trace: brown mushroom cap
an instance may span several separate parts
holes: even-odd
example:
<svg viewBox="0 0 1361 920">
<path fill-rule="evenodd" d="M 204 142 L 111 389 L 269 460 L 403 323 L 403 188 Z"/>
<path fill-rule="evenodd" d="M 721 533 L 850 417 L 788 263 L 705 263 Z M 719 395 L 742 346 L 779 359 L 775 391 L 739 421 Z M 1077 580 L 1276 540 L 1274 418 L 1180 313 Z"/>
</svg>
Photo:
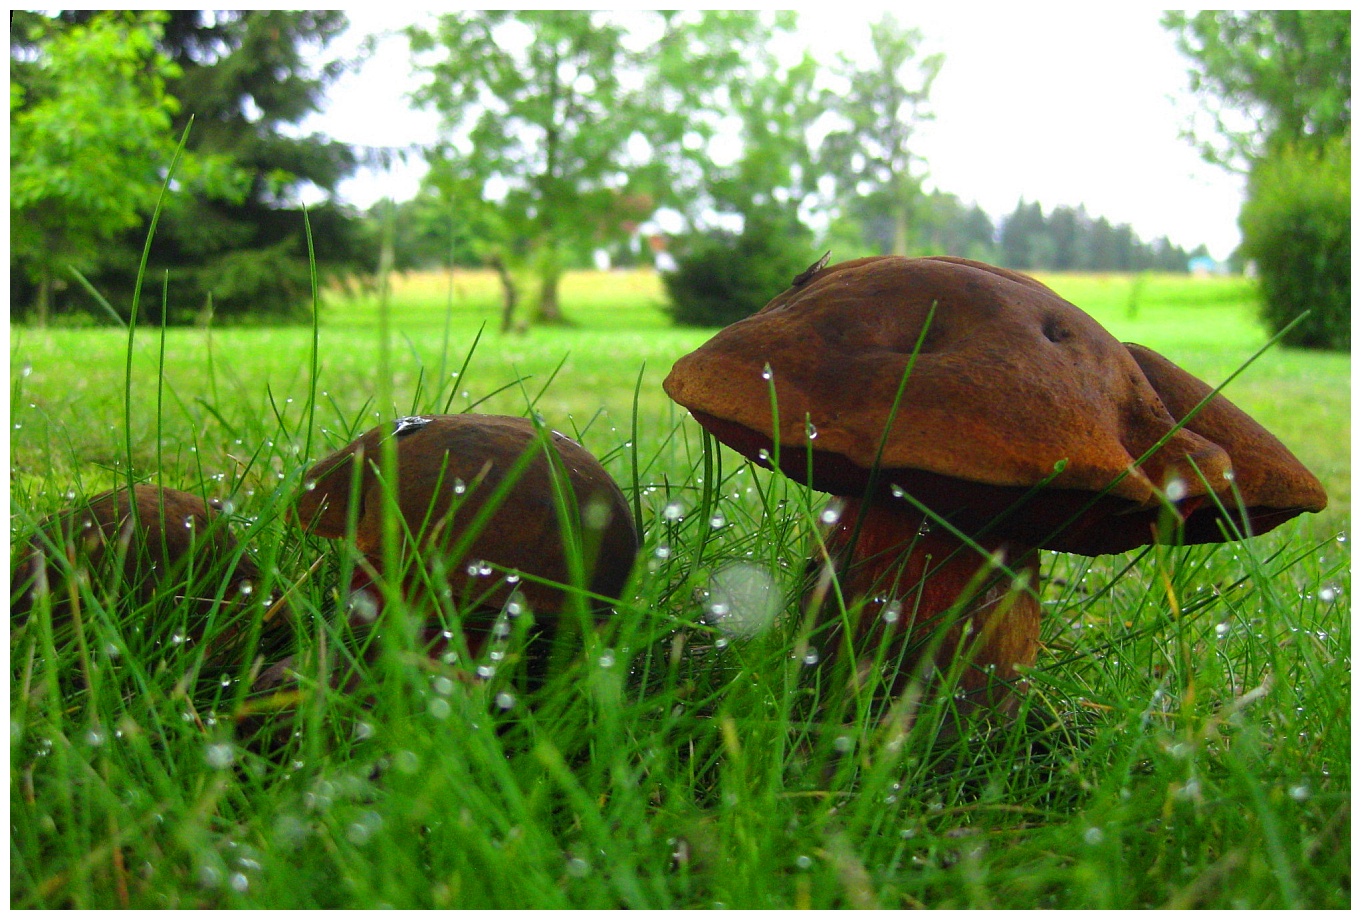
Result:
<svg viewBox="0 0 1361 920">
<path fill-rule="evenodd" d="M 1247 535 L 1262 534 L 1304 512 L 1321 512 L 1327 505 L 1327 496 L 1319 480 L 1274 436 L 1221 394 L 1215 394 L 1185 426 L 1223 447 L 1233 460 L 1233 485 L 1243 502 L 1240 510 L 1237 497 L 1227 492 L 1220 499 L 1236 526 Z M 1181 421 L 1214 390 L 1153 350 L 1136 344 L 1125 343 L 1128 350 L 1173 417 Z M 1184 535 L 1186 543 L 1222 542 L 1221 511 L 1211 502 L 1192 512 L 1185 522 Z"/>
<path fill-rule="evenodd" d="M 913 259 L 889 256 L 849 261 L 817 271 L 754 315 L 728 327 L 675 364 L 663 387 L 719 439 L 767 467 L 777 441 L 783 471 L 815 488 L 841 495 L 861 495 L 883 444 L 878 485 L 884 492 L 896 485 L 968 532 L 995 524 L 1029 545 L 1093 555 L 1125 550 L 1152 542 L 1168 485 L 1176 481 L 1175 504 L 1188 515 L 1229 486 L 1232 444 L 1219 444 L 1195 425 L 1179 428 L 1133 354 L 1088 315 L 1032 278 L 980 263 L 946 257 Z M 771 385 L 778 404 L 778 430 L 772 439 Z M 910 361 L 911 367 L 896 415 L 889 416 Z"/>
<path fill-rule="evenodd" d="M 397 438 L 397 499 L 403 520 L 424 549 L 450 551 L 522 453 L 538 452 L 461 558 L 447 560 L 449 580 L 457 593 L 466 589 L 477 596 L 491 586 L 468 575 L 465 566 L 478 560 L 562 584 L 571 583 L 548 460 L 533 422 L 521 418 L 468 414 L 419 416 L 376 427 L 313 466 L 305 476 L 306 487 L 292 511 L 300 525 L 326 538 L 343 537 L 350 508 L 353 463 L 357 457 L 363 465 L 358 492 L 356 543 L 359 550 L 376 561 L 381 555 L 382 486 L 376 470 L 384 437 Z M 562 463 L 579 516 L 574 526 L 580 529 L 590 591 L 606 597 L 620 596 L 639 546 L 631 510 L 616 483 L 590 453 L 568 437 L 552 431 L 551 443 Z M 525 579 L 516 586 L 536 612 L 562 612 L 565 603 L 562 590 Z M 485 602 L 503 604 L 512 588 L 502 585 Z"/>
<path fill-rule="evenodd" d="M 124 580 L 141 602 L 149 601 L 161 585 L 171 580 L 186 581 L 192 570 L 195 581 L 206 587 L 207 577 L 220 578 L 226 565 L 232 565 L 229 586 L 238 587 L 257 576 L 256 566 L 248 557 L 240 556 L 236 543 L 216 511 L 195 494 L 140 483 L 132 488 L 136 517 L 126 489 L 106 491 L 93 497 L 84 505 L 47 517 L 29 542 L 12 576 L 12 617 L 30 610 L 36 590 L 52 591 L 54 607 L 61 612 L 69 601 L 66 590 L 59 585 L 60 571 L 49 561 L 53 551 L 63 553 L 74 550 L 73 563 L 99 571 L 122 556 Z"/>
</svg>

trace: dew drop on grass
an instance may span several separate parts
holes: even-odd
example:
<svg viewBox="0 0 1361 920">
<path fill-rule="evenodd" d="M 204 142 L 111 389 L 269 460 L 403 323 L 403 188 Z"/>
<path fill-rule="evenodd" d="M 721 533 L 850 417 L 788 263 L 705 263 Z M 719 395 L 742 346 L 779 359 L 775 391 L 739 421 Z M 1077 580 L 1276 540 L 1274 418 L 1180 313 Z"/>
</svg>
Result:
<svg viewBox="0 0 1361 920">
<path fill-rule="evenodd" d="M 654 554 L 657 559 L 667 559 L 671 554 L 671 550 L 669 546 L 664 544 L 660 544 L 654 549 Z"/>
<path fill-rule="evenodd" d="M 615 662 L 615 655 L 613 649 L 606 649 L 597 660 L 598 665 L 603 669 L 608 669 L 614 666 Z"/>
<path fill-rule="evenodd" d="M 722 528 L 727 523 L 724 515 L 720 512 L 715 512 L 710 519 L 710 526 L 715 529 Z"/>
<path fill-rule="evenodd" d="M 590 872 L 590 866 L 587 861 L 578 857 L 571 857 L 566 864 L 566 870 L 569 875 L 575 878 L 585 878 Z"/>
<path fill-rule="evenodd" d="M 448 701 L 441 697 L 437 697 L 430 700 L 427 705 L 427 711 L 430 716 L 437 720 L 444 720 L 450 715 L 451 707 Z"/>
<path fill-rule="evenodd" d="M 764 366 L 761 376 L 764 380 L 768 380 L 772 379 L 773 374 L 770 366 L 767 362 Z"/>
<path fill-rule="evenodd" d="M 1289 794 L 1292 799 L 1302 802 L 1308 799 L 1310 795 L 1310 789 L 1307 784 L 1302 783 L 1289 788 Z"/>
<path fill-rule="evenodd" d="M 516 700 L 513 694 L 503 691 L 496 696 L 495 701 L 498 708 L 504 711 L 511 709 L 515 704 Z"/>
<path fill-rule="evenodd" d="M 210 865 L 204 865 L 199 868 L 198 875 L 198 882 L 201 888 L 210 889 L 218 887 L 222 881 L 222 872 L 217 867 Z"/>
<path fill-rule="evenodd" d="M 1100 843 L 1104 840 L 1104 834 L 1100 827 L 1090 827 L 1085 831 L 1083 836 L 1084 842 L 1090 845 L 1096 845 Z"/>
<path fill-rule="evenodd" d="M 895 599 L 889 602 L 885 607 L 882 614 L 883 620 L 887 623 L 895 623 L 900 619 L 902 606 L 900 601 Z"/>
<path fill-rule="evenodd" d="M 1215 633 L 1217 638 L 1224 638 L 1230 631 L 1231 627 L 1229 623 L 1225 622 L 1222 622 L 1215 625 Z"/>
<path fill-rule="evenodd" d="M 1326 603 L 1330 603 L 1336 599 L 1338 592 L 1334 586 L 1329 585 L 1324 587 L 1319 590 L 1318 596 L 1320 600 Z"/>
<path fill-rule="evenodd" d="M 842 512 L 841 506 L 837 503 L 833 503 L 826 506 L 819 517 L 823 524 L 830 525 L 836 524 L 839 520 Z"/>
<path fill-rule="evenodd" d="M 106 734 L 100 729 L 96 727 L 87 731 L 84 737 L 85 742 L 92 747 L 97 747 L 103 745 L 107 739 Z"/>
<path fill-rule="evenodd" d="M 493 665 L 479 665 L 476 669 L 476 673 L 479 678 L 486 679 L 490 679 L 495 675 L 496 669 Z"/>
<path fill-rule="evenodd" d="M 678 502 L 669 502 L 663 509 L 662 515 L 665 520 L 670 521 L 678 521 L 683 517 L 684 511 L 683 506 Z"/>
<path fill-rule="evenodd" d="M 809 648 L 802 657 L 803 665 L 810 666 L 817 664 L 820 659 L 820 652 L 815 648 Z"/>
<path fill-rule="evenodd" d="M 849 751 L 853 746 L 853 741 L 848 735 L 840 735 L 834 740 L 833 745 L 836 750 L 843 753 Z"/>
<path fill-rule="evenodd" d="M 247 891 L 249 887 L 249 878 L 244 874 L 239 872 L 233 873 L 230 877 L 229 883 L 233 890 L 239 893 L 243 893 Z"/>
<path fill-rule="evenodd" d="M 467 487 L 463 480 L 455 478 L 452 484 L 452 489 L 454 494 L 461 495 L 466 492 Z"/>
<path fill-rule="evenodd" d="M 806 870 L 812 866 L 813 862 L 812 858 L 806 855 L 801 854 L 795 859 L 795 863 L 798 868 Z"/>
<path fill-rule="evenodd" d="M 450 678 L 443 676 L 437 676 L 432 681 L 432 688 L 437 695 L 444 696 L 448 696 L 453 692 L 454 684 Z"/>
<path fill-rule="evenodd" d="M 360 721 L 354 724 L 353 735 L 354 739 L 358 741 L 366 740 L 373 737 L 375 729 L 372 723 Z"/>
<path fill-rule="evenodd" d="M 208 745 L 205 751 L 205 761 L 212 769 L 227 769 L 235 761 L 236 753 L 234 746 L 229 742 L 216 742 Z"/>
</svg>

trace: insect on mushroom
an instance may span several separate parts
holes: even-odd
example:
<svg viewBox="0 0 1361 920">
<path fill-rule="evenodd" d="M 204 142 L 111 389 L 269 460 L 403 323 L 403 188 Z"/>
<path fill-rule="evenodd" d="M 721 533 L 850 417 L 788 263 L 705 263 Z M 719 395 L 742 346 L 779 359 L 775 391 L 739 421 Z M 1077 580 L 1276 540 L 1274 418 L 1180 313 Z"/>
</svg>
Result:
<svg viewBox="0 0 1361 920">
<path fill-rule="evenodd" d="M 1157 541 L 1211 542 L 1264 532 L 1305 511 L 1321 511 L 1328 500 L 1318 480 L 1273 436 L 1211 388 L 1145 347 L 1121 344 L 1092 318 L 1031 277 L 969 260 L 889 256 L 815 267 L 755 315 L 731 325 L 675 364 L 663 387 L 714 437 L 760 465 L 778 465 L 791 478 L 834 496 L 823 541 L 849 611 L 860 615 L 849 627 L 831 603 L 817 612 L 824 662 L 850 653 L 860 679 L 872 677 L 873 651 L 888 642 L 883 678 L 893 696 L 960 660 L 963 706 L 1011 710 L 1039 648 L 1039 550 L 1047 549 L 1093 556 L 1124 551 Z M 940 639 L 934 658 L 926 655 L 933 633 Z"/>
</svg>

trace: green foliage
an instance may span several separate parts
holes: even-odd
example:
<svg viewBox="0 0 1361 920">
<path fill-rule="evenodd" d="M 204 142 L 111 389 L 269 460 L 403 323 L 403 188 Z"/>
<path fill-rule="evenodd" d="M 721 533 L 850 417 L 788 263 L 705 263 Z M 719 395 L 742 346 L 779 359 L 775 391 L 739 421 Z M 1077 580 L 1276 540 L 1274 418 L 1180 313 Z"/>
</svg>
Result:
<svg viewBox="0 0 1361 920">
<path fill-rule="evenodd" d="M 1248 197 L 1240 216 L 1243 255 L 1256 262 L 1261 281 L 1264 319 L 1271 330 L 1278 332 L 1307 310 L 1310 315 L 1286 335 L 1286 343 L 1305 347 L 1344 350 L 1350 349 L 1351 289 L 1351 162 L 1349 141 L 1335 140 L 1326 145 L 1321 155 L 1308 147 L 1288 147 L 1257 162 L 1249 176 Z"/>
<path fill-rule="evenodd" d="M 1321 146 L 1337 138 L 1350 137 L 1350 10 L 1209 10 L 1190 15 L 1175 10 L 1165 14 L 1163 24 L 1175 33 L 1179 49 L 1192 60 L 1191 88 L 1200 95 L 1213 126 L 1209 130 L 1192 127 L 1187 133 L 1208 161 L 1244 171 L 1257 159 L 1287 145 Z"/>
<path fill-rule="evenodd" d="M 678 325 L 711 327 L 724 326 L 753 314 L 790 285 L 791 281 L 811 263 L 811 234 L 794 219 L 758 216 L 749 220 L 741 234 L 712 232 L 694 237 L 682 246 L 677 269 L 663 276 L 670 303 L 668 311 Z"/>
<path fill-rule="evenodd" d="M 149 211 L 162 180 L 158 172 L 169 161 L 175 145 L 170 123 L 179 106 L 165 87 L 180 71 L 157 47 L 167 17 L 158 13 L 103 12 L 69 28 L 35 14 L 19 13 L 11 31 L 15 41 L 34 50 L 11 63 L 10 210 L 12 272 L 32 283 L 31 298 L 12 299 L 12 316 L 31 312 L 39 323 L 47 322 L 55 288 L 70 282 L 69 267 L 89 274 L 107 261 L 108 248 L 121 232 L 138 225 Z"/>
<path fill-rule="evenodd" d="M 143 319 L 181 324 L 202 317 L 210 301 L 218 319 L 302 319 L 308 314 L 311 280 L 301 198 L 329 195 L 358 165 L 354 150 L 319 136 L 300 136 L 291 128 L 321 105 L 327 84 L 341 72 L 339 62 L 312 63 L 347 22 L 337 11 L 180 11 L 160 13 L 152 47 L 146 48 L 167 70 L 108 67 L 81 82 L 115 103 L 155 76 L 168 102 L 139 113 L 161 132 L 153 145 L 144 139 L 153 126 L 126 130 L 97 109 L 76 122 L 103 133 L 109 154 L 85 172 L 114 171 L 135 192 L 167 165 L 174 144 L 192 117 L 185 158 L 177 172 L 177 191 L 166 204 L 149 262 L 149 278 L 169 277 L 169 310 L 163 317 L 159 297 L 143 300 Z M 144 193 L 116 233 L 104 239 L 99 263 L 90 265 L 89 279 L 117 311 L 127 316 L 149 208 Z M 376 256 L 362 251 L 354 215 L 324 199 L 308 211 L 322 280 L 368 269 Z M 109 17 L 87 11 L 63 11 L 57 18 L 33 17 L 41 32 L 12 43 L 12 58 L 45 60 L 50 37 L 70 33 L 79 45 L 93 24 Z M 53 309 L 88 311 L 89 295 L 72 285 Z M 128 144 L 128 157 L 119 154 L 119 144 Z M 138 143 L 150 145 L 150 152 L 138 152 Z M 157 111 L 174 111 L 174 122 Z M 123 53 L 138 53 L 135 41 Z M 111 190 L 108 201 L 122 200 Z M 18 304 L 30 298 L 21 290 Z"/>
<path fill-rule="evenodd" d="M 629 139 L 639 131 L 638 96 L 622 79 L 639 58 L 624 45 L 622 28 L 588 11 L 557 11 L 469 11 L 443 14 L 432 32 L 413 26 L 408 32 L 418 71 L 430 78 L 415 94 L 416 102 L 432 106 L 442 115 L 449 137 L 466 136 L 467 148 L 458 152 L 464 163 L 476 165 L 473 177 L 483 183 L 494 178 L 506 187 L 502 214 L 514 238 L 529 242 L 540 283 L 539 321 L 563 322 L 556 294 L 570 242 L 581 237 L 584 226 L 597 227 L 611 220 L 620 196 L 628 194 Z"/>
<path fill-rule="evenodd" d="M 837 124 L 826 136 L 821 149 L 822 166 L 835 181 L 839 199 L 844 203 L 856 202 L 890 216 L 893 226 L 891 253 L 908 255 L 911 224 L 921 193 L 922 172 L 915 168 L 920 159 L 912 150 L 913 134 L 918 124 L 933 117 L 927 108 L 931 87 L 945 61 L 941 53 L 918 57 L 923 38 L 920 30 L 904 27 L 888 12 L 869 28 L 874 59 L 863 62 L 841 57 L 836 75 L 846 87 L 829 95 L 827 105 Z"/>
</svg>

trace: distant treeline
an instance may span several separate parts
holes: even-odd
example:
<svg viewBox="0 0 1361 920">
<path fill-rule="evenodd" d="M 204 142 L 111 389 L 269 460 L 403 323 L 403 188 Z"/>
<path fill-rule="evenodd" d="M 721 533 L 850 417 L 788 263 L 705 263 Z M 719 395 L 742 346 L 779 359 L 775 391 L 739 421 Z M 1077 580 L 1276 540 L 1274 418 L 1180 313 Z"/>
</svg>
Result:
<svg viewBox="0 0 1361 920">
<path fill-rule="evenodd" d="M 1209 255 L 1204 244 L 1189 251 L 1162 237 L 1150 242 L 1142 241 L 1128 224 L 1114 224 L 1105 217 L 1091 217 L 1083 206 L 1060 205 L 1045 213 L 1040 203 L 1020 200 L 1014 210 L 996 223 L 980 206 L 963 204 L 954 194 L 936 192 L 923 196 L 914 212 L 912 249 L 917 252 L 956 255 L 1025 270 L 1117 272 L 1187 272 L 1191 260 Z M 859 218 L 867 236 L 887 251 L 894 231 L 887 215 L 863 214 Z"/>
</svg>

